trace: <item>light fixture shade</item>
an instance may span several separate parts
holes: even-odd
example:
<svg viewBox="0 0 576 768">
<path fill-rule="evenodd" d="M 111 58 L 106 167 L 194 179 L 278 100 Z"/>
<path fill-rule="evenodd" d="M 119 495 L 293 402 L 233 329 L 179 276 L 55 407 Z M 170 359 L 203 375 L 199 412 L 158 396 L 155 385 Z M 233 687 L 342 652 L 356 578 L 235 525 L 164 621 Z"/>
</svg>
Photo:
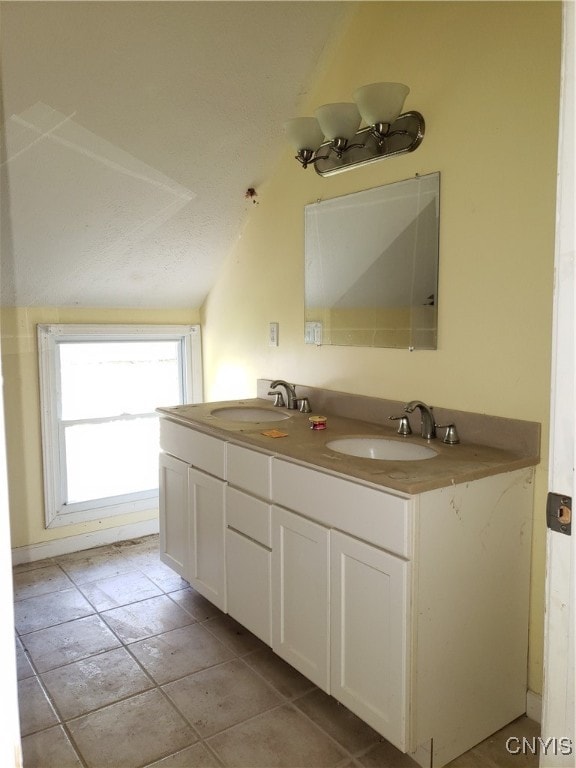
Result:
<svg viewBox="0 0 576 768">
<path fill-rule="evenodd" d="M 380 123 L 392 124 L 400 115 L 406 98 L 410 90 L 408 86 L 401 83 L 384 82 L 370 84 L 359 88 L 353 93 L 353 98 L 365 123 L 370 126 Z"/>
<path fill-rule="evenodd" d="M 346 139 L 349 141 L 353 139 L 360 125 L 361 117 L 357 107 L 355 103 L 335 103 L 333 104 L 328 104 L 318 107 L 315 111 L 316 116 L 326 139 L 331 140 L 338 138 Z"/>
<path fill-rule="evenodd" d="M 287 138 L 297 151 L 305 149 L 312 150 L 316 150 L 323 142 L 324 135 L 315 117 L 301 117 L 291 119 L 286 122 L 284 127 L 286 132 Z"/>
</svg>

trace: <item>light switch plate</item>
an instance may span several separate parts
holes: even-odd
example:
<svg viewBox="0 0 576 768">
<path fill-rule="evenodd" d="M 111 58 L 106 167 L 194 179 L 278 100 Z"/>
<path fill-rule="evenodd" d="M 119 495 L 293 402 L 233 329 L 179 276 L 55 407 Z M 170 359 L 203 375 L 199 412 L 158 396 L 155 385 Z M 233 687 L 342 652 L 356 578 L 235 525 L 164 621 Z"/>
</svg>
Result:
<svg viewBox="0 0 576 768">
<path fill-rule="evenodd" d="M 318 322 L 305 322 L 305 344 L 314 344 L 318 346 L 322 345 L 322 323 Z"/>
<path fill-rule="evenodd" d="M 278 345 L 279 330 L 279 326 L 278 322 L 269 322 L 269 346 L 277 347 Z"/>
</svg>

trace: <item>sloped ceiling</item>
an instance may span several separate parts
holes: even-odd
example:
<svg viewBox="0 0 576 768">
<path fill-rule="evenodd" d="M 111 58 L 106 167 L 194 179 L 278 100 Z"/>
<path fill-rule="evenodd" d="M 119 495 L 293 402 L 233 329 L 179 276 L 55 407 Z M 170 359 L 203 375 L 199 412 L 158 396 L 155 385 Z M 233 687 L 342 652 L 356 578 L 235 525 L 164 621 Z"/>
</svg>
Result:
<svg viewBox="0 0 576 768">
<path fill-rule="evenodd" d="M 216 277 L 219 267 L 237 239 L 252 202 L 245 198 L 246 189 L 260 185 L 274 169 L 283 122 L 295 113 L 326 44 L 350 9 L 347 2 L 224 2 L 1 2 L 0 11 L 2 101 L 1 228 L 1 295 L 4 306 L 200 307 Z"/>
</svg>

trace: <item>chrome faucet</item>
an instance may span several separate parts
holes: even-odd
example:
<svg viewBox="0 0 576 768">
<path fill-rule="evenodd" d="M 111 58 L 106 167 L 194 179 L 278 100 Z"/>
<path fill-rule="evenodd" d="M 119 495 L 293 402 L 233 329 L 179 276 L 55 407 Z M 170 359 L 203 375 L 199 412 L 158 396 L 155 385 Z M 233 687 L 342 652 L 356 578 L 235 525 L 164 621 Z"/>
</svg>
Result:
<svg viewBox="0 0 576 768">
<path fill-rule="evenodd" d="M 421 416 L 421 436 L 427 440 L 436 438 L 436 428 L 435 419 L 432 411 L 432 407 L 427 405 L 421 401 L 417 400 L 413 400 L 406 404 L 404 411 L 411 414 L 416 408 L 419 408 Z"/>
<path fill-rule="evenodd" d="M 298 407 L 298 400 L 294 385 L 287 382 L 283 380 L 274 380 L 270 386 L 271 390 L 275 390 L 279 386 L 284 387 L 286 394 L 287 404 L 287 408 L 295 411 Z M 269 394 L 277 394 L 270 390 Z"/>
</svg>

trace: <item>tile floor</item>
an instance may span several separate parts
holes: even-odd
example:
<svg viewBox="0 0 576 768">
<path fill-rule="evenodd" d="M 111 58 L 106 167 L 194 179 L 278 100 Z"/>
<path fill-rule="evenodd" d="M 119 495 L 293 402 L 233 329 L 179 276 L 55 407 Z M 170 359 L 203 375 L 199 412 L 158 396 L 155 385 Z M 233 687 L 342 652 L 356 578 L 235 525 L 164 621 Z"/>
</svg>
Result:
<svg viewBox="0 0 576 768">
<path fill-rule="evenodd" d="M 275 656 L 263 643 L 205 600 L 158 560 L 158 538 L 154 536 L 14 567 L 14 576 L 21 728 L 25 768 L 211 768 L 222 766 L 242 768 L 406 768 L 416 764 L 379 737 L 377 733 Z M 507 736 L 538 736 L 538 725 L 523 717 L 452 763 L 450 768 L 498 768 L 502 766 L 537 766 L 537 758 L 509 755 L 504 747 Z"/>
</svg>

